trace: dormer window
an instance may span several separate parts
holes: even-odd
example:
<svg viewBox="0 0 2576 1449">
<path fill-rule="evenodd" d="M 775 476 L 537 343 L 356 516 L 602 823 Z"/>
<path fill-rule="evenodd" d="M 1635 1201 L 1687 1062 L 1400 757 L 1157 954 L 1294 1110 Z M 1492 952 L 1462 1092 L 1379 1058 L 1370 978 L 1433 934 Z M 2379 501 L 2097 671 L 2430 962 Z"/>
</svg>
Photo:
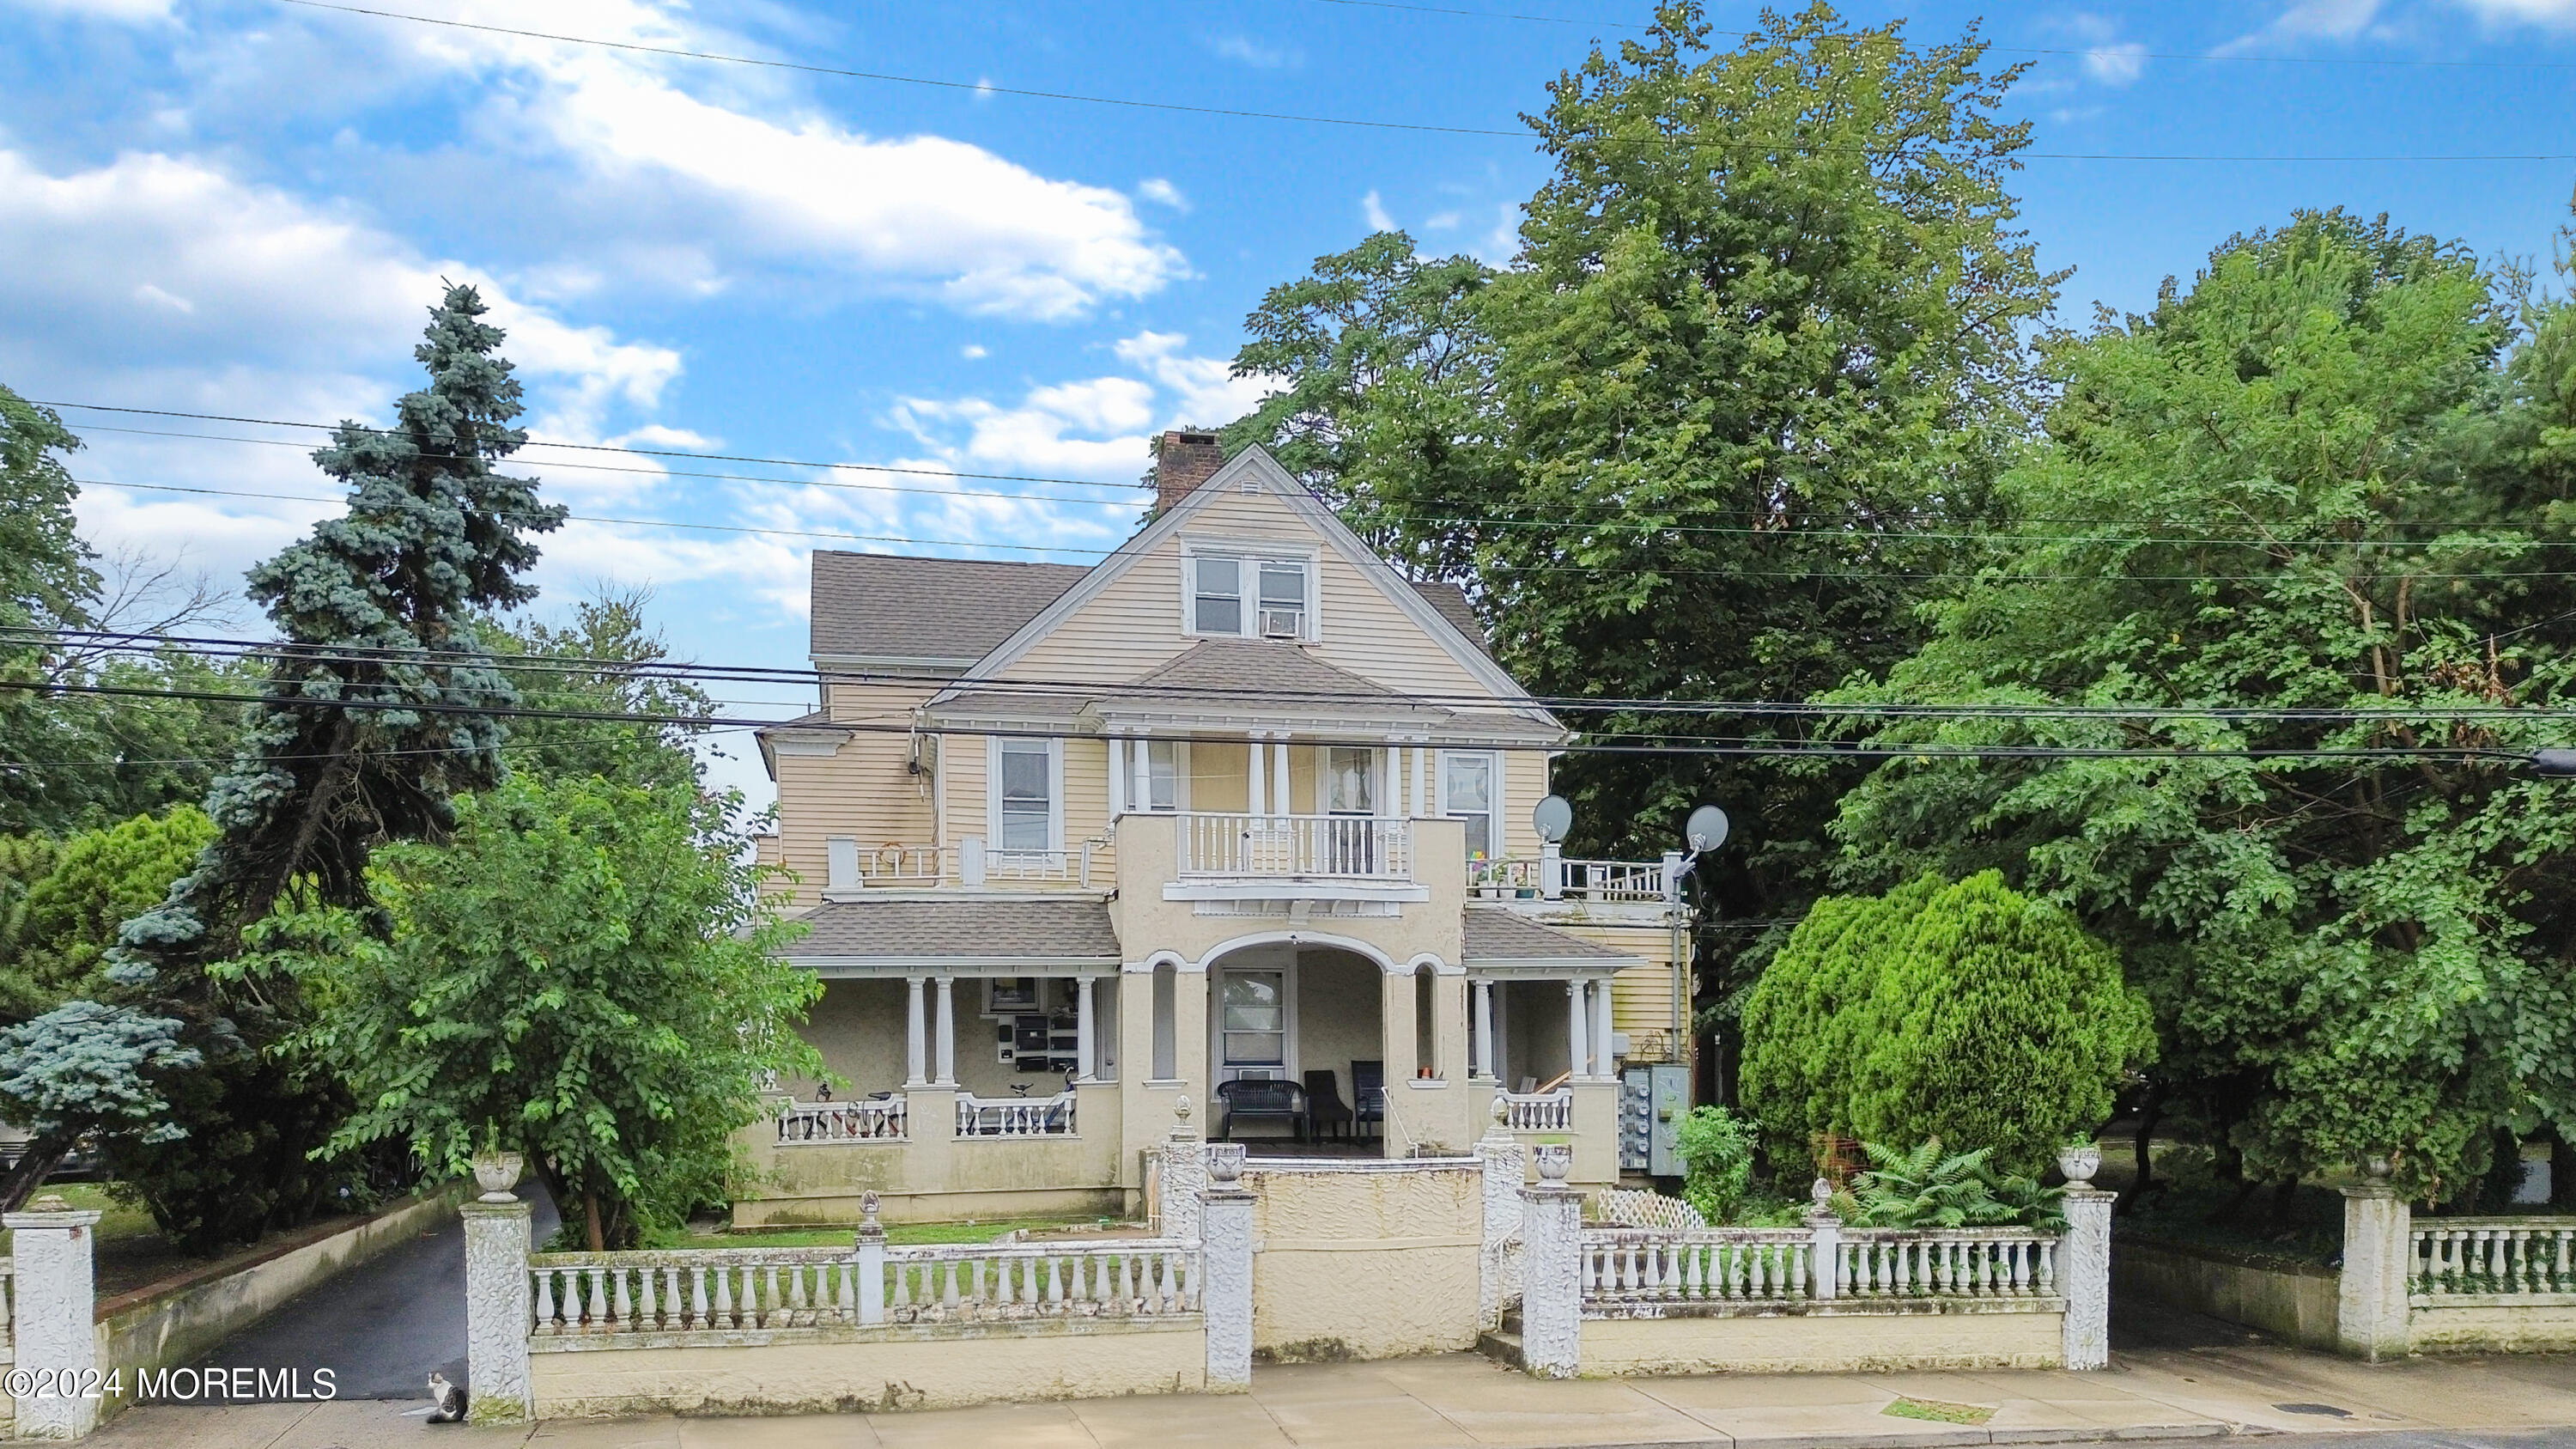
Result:
<svg viewBox="0 0 2576 1449">
<path fill-rule="evenodd" d="M 1188 632 L 1199 635 L 1299 641 L 1310 638 L 1312 566 L 1310 560 L 1206 553 L 1191 556 L 1188 602 Z"/>
</svg>

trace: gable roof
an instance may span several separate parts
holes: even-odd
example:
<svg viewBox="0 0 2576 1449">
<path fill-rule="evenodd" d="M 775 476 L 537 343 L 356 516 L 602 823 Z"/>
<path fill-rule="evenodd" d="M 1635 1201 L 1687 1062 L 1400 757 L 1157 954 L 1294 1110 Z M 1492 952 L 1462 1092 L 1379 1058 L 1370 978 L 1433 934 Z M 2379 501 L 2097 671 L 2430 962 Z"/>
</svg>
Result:
<svg viewBox="0 0 2576 1449">
<path fill-rule="evenodd" d="M 1482 623 L 1463 589 L 1453 582 L 1412 581 L 1411 588 L 1482 652 L 1491 654 L 1490 643 Z"/>
<path fill-rule="evenodd" d="M 908 557 L 817 549 L 812 556 L 810 655 L 820 658 L 889 658 L 952 661 L 962 666 L 986 655 L 1092 570 L 1082 565 Z"/>
</svg>

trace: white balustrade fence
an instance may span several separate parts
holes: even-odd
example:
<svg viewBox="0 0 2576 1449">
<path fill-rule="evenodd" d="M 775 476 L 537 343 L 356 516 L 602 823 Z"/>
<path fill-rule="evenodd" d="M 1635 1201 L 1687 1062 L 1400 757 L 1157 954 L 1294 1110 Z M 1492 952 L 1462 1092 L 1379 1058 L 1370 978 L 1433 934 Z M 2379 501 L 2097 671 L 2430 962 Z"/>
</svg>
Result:
<svg viewBox="0 0 2576 1449">
<path fill-rule="evenodd" d="M 840 1102 L 788 1102 L 778 1118 L 778 1141 L 783 1145 L 905 1140 L 908 1135 L 908 1103 L 902 1095 L 885 1098 Z"/>
<path fill-rule="evenodd" d="M 1200 1255 L 1197 1245 L 1169 1240 L 1139 1240 L 1109 1244 L 981 1246 L 888 1249 L 884 1268 L 889 1280 L 889 1318 L 896 1322 L 955 1322 L 1100 1316 L 1163 1317 L 1200 1312 Z"/>
<path fill-rule="evenodd" d="M 1812 1240 L 1807 1230 L 1716 1229 L 1675 1232 L 1642 1229 L 1589 1230 L 1582 1234 L 1579 1262 L 1582 1302 L 1587 1311 L 1618 1305 L 1720 1301 L 1797 1301 L 1811 1296 Z"/>
<path fill-rule="evenodd" d="M 2407 1292 L 2414 1300 L 2433 1302 L 2449 1297 L 2557 1294 L 2576 1294 L 2576 1219 L 2459 1218 L 2415 1220 L 2408 1229 Z"/>
<path fill-rule="evenodd" d="M 1573 1095 L 1570 1088 L 1560 1088 L 1552 1092 L 1525 1094 L 1505 1092 L 1498 1094 L 1505 1106 L 1504 1126 L 1514 1131 L 1567 1131 L 1573 1128 Z"/>
<path fill-rule="evenodd" d="M 1366 817 L 1189 813 L 1181 816 L 1178 873 L 1184 877 L 1349 877 L 1410 881 L 1412 860 L 1409 822 L 1399 819 Z"/>
<path fill-rule="evenodd" d="M 2057 1299 L 2059 1238 L 2049 1233 L 2011 1228 L 1930 1230 L 1845 1229 L 1835 1223 L 1826 1229 L 1589 1229 L 1580 1237 L 1579 1278 L 1585 1311 L 1621 1312 L 1635 1305 L 1744 1302 L 1786 1303 L 1829 1298 L 1865 1303 L 1915 1299 L 2048 1300 Z"/>
<path fill-rule="evenodd" d="M 986 1099 L 960 1093 L 955 1102 L 955 1135 L 959 1137 L 1068 1137 L 1076 1135 L 1076 1094 L 1069 1089 L 1049 1098 Z"/>
<path fill-rule="evenodd" d="M 2057 1297 L 2059 1239 L 2055 1235 L 2012 1229 L 1887 1230 L 1844 1229 L 1838 1245 L 1838 1295 L 1862 1300 L 1930 1297 L 1980 1299 Z"/>
<path fill-rule="evenodd" d="M 990 846 L 981 836 L 967 837 L 955 846 L 891 843 L 855 853 L 856 884 L 865 888 L 920 889 L 952 884 L 973 888 L 997 882 L 1026 883 L 1064 883 L 1088 890 L 1092 882 L 1096 841 L 1085 841 L 1067 849 L 1005 850 Z"/>
</svg>

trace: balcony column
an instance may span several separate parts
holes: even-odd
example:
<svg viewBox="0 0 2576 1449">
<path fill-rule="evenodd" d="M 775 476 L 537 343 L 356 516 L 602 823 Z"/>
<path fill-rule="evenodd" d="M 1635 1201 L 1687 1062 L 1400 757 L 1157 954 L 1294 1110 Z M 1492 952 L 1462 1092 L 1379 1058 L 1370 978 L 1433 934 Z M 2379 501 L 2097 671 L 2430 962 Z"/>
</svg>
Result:
<svg viewBox="0 0 2576 1449">
<path fill-rule="evenodd" d="M 1094 979 L 1087 975 L 1076 978 L 1078 1080 L 1089 1082 L 1097 1079 L 1096 1031 L 1094 1009 Z"/>
<path fill-rule="evenodd" d="M 906 1087 L 924 1087 L 929 1085 L 926 1073 L 927 1063 L 924 989 L 927 979 L 920 976 L 906 977 L 907 997 Z"/>
<path fill-rule="evenodd" d="M 1589 1056 L 1591 1037 L 1585 1023 L 1586 983 L 1578 979 L 1567 981 L 1570 1062 L 1568 1067 L 1573 1078 L 1579 1079 L 1590 1077 Z"/>
<path fill-rule="evenodd" d="M 1264 736 L 1257 732 L 1250 736 L 1247 748 L 1247 813 L 1256 819 L 1269 813 L 1267 802 Z"/>
<path fill-rule="evenodd" d="M 936 1085 L 953 1088 L 957 1085 L 955 1050 L 955 1017 L 953 999 L 953 977 L 943 976 L 936 979 L 936 1030 L 935 1047 Z"/>
<path fill-rule="evenodd" d="M 1426 817 L 1426 781 L 1428 748 L 1418 741 L 1411 750 L 1410 794 L 1410 818 Z"/>
<path fill-rule="evenodd" d="M 1607 976 L 1593 982 L 1594 1002 L 1591 1018 L 1595 1044 L 1593 1053 L 1594 1075 L 1607 1080 L 1615 1075 L 1615 1058 L 1613 1042 L 1612 982 Z"/>
<path fill-rule="evenodd" d="M 1272 806 L 1274 814 L 1283 815 L 1293 813 L 1290 794 L 1289 746 L 1285 738 L 1274 740 L 1271 746 L 1272 790 Z M 1319 806 L 1316 813 L 1321 813 Z"/>
<path fill-rule="evenodd" d="M 1123 736 L 1109 735 L 1106 741 L 1108 756 L 1107 778 L 1108 814 L 1113 821 L 1125 813 L 1128 807 L 1127 786 L 1128 772 L 1128 742 Z"/>
<path fill-rule="evenodd" d="M 1153 807 L 1151 782 L 1150 745 L 1146 738 L 1139 736 L 1129 742 L 1131 777 L 1129 796 L 1131 809 L 1140 813 L 1150 811 Z M 1176 781 L 1175 804 L 1178 800 L 1178 789 Z"/>
<path fill-rule="evenodd" d="M 1497 1076 L 1494 1046 L 1494 1021 L 1491 980 L 1479 978 L 1472 982 L 1475 1049 L 1473 1076 L 1482 1079 L 1492 1079 Z"/>
</svg>

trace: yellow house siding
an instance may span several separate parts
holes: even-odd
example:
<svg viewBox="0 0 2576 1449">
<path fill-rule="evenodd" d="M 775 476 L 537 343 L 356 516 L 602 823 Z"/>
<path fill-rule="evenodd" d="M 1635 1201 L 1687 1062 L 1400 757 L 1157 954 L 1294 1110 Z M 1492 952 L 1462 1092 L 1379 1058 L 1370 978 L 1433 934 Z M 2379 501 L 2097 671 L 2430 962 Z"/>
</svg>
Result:
<svg viewBox="0 0 2576 1449">
<path fill-rule="evenodd" d="M 987 742 L 984 736 L 954 734 L 942 736 L 941 749 L 946 814 L 944 843 L 954 845 L 969 836 L 987 836 L 986 786 L 988 773 Z"/>
<path fill-rule="evenodd" d="M 866 732 L 849 734 L 828 756 L 778 751 L 776 758 L 779 816 L 777 862 L 796 874 L 793 892 L 798 906 L 816 904 L 827 881 L 827 839 L 838 836 L 854 837 L 863 854 L 886 844 L 928 844 L 934 827 L 928 780 L 906 771 L 912 744 L 907 734 Z M 836 721 L 908 724 L 910 706 L 929 696 L 926 688 L 834 685 L 830 709 Z"/>
</svg>

